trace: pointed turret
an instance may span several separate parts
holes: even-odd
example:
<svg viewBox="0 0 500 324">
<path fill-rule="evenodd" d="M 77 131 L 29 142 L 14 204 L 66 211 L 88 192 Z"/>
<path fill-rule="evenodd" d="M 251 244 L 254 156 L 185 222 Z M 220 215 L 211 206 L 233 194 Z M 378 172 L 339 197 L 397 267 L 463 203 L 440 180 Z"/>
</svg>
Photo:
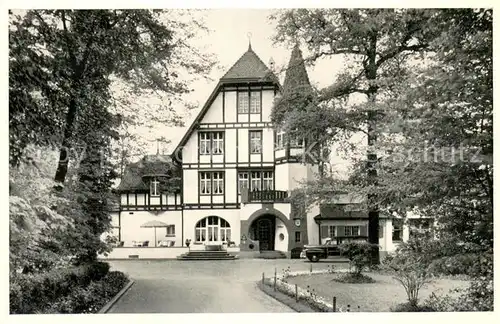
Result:
<svg viewBox="0 0 500 324">
<path fill-rule="evenodd" d="M 305 67 L 303 56 L 298 43 L 294 47 L 292 51 L 289 63 L 286 71 L 285 78 L 283 85 L 283 92 L 308 92 L 312 91 L 312 88 L 309 79 L 307 71 Z"/>
</svg>

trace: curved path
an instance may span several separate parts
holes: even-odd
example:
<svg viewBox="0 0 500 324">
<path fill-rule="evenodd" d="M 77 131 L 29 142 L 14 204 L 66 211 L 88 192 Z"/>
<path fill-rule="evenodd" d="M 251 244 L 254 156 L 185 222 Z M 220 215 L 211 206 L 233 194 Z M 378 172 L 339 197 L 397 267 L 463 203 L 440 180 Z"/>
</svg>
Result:
<svg viewBox="0 0 500 324">
<path fill-rule="evenodd" d="M 293 310 L 260 291 L 256 286 L 256 281 L 260 279 L 263 271 L 269 277 L 273 276 L 275 267 L 279 271 L 288 267 L 292 270 L 304 270 L 309 269 L 310 263 L 299 260 L 281 259 L 277 260 L 243 259 L 231 261 L 182 261 L 172 260 L 150 261 L 127 260 L 121 261 L 110 261 L 112 269 L 122 271 L 128 274 L 135 282 L 128 292 L 112 307 L 109 313 L 221 313 L 240 312 L 244 313 L 285 312 L 293 312 Z M 328 263 L 321 263 L 313 264 L 315 270 L 326 268 Z"/>
</svg>

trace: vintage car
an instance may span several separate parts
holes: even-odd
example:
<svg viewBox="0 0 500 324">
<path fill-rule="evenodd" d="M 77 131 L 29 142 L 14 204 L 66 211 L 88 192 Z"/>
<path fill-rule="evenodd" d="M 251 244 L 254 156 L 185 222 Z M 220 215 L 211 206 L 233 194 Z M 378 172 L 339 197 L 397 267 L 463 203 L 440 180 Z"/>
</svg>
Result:
<svg viewBox="0 0 500 324">
<path fill-rule="evenodd" d="M 312 262 L 317 262 L 321 259 L 325 259 L 331 256 L 340 256 L 340 250 L 339 246 L 336 241 L 329 239 L 322 245 L 306 245 L 304 251 L 302 252 L 305 256 L 308 259 Z"/>
</svg>

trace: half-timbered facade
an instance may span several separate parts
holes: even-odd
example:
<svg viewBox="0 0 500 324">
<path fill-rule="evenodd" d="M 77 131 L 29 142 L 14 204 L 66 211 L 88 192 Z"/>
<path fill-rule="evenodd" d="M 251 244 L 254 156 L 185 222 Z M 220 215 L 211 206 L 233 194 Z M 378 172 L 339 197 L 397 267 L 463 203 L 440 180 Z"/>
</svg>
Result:
<svg viewBox="0 0 500 324">
<path fill-rule="evenodd" d="M 286 252 L 305 245 L 322 243 L 326 237 L 342 240 L 367 238 L 367 215 L 352 203 L 349 212 L 340 214 L 326 207 L 309 209 L 293 207 L 288 198 L 290 191 L 298 187 L 302 181 L 312 179 L 318 171 L 318 166 L 303 159 L 305 144 L 302 139 L 293 139 L 273 126 L 270 117 L 274 100 L 286 86 L 298 81 L 290 79 L 292 75 L 309 88 L 309 81 L 300 50 L 297 46 L 293 49 L 283 88 L 274 74 L 250 47 L 225 74 L 219 81 L 198 115 L 181 140 L 171 156 L 148 156 L 136 163 L 128 166 L 118 189 L 120 196 L 120 210 L 112 219 L 116 234 L 124 247 L 150 242 L 149 246 L 185 247 L 187 241 L 191 243 L 191 248 L 218 245 L 234 246 L 241 251 L 261 251 L 274 250 Z"/>
</svg>

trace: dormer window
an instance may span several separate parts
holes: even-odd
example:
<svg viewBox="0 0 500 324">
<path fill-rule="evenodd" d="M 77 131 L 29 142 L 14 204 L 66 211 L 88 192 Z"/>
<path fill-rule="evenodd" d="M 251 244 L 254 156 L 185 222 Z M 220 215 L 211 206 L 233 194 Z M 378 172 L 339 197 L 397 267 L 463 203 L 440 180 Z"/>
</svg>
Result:
<svg viewBox="0 0 500 324">
<path fill-rule="evenodd" d="M 155 177 L 151 179 L 150 184 L 150 196 L 152 197 L 156 197 L 160 196 L 160 190 L 159 185 L 160 183 L 156 177 Z"/>
</svg>

